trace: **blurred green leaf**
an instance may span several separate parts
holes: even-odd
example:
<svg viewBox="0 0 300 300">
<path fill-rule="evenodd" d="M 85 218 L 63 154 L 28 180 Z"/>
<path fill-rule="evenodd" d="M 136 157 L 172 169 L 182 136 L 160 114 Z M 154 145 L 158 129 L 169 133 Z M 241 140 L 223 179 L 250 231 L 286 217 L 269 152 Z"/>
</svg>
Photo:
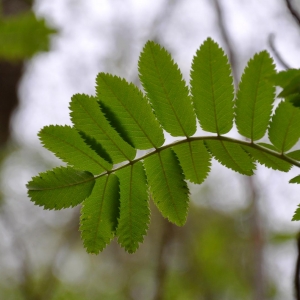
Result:
<svg viewBox="0 0 300 300">
<path fill-rule="evenodd" d="M 32 57 L 36 53 L 40 51 L 49 51 L 49 39 L 50 35 L 56 33 L 57 31 L 47 25 L 44 19 L 39 19 L 31 12 L 30 12 L 19 15 L 0 19 L 0 59 L 9 60 L 21 60 Z"/>
</svg>

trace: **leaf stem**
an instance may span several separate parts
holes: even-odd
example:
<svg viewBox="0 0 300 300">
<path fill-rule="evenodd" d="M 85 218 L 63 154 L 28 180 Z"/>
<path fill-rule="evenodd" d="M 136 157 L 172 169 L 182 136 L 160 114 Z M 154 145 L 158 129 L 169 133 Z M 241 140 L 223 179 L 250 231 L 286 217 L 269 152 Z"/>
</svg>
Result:
<svg viewBox="0 0 300 300">
<path fill-rule="evenodd" d="M 159 152 L 177 145 L 189 142 L 197 141 L 202 140 L 202 141 L 209 140 L 213 140 L 224 141 L 242 145 L 243 146 L 247 146 L 266 153 L 284 161 L 293 165 L 300 168 L 300 162 L 293 159 L 282 153 L 277 152 L 254 143 L 250 141 L 245 141 L 223 136 L 200 136 L 198 137 L 191 137 L 165 145 L 150 152 L 145 155 L 126 163 L 111 170 L 100 174 L 95 176 L 95 179 L 99 178 L 108 174 L 113 173 L 117 171 L 142 160 Z"/>
</svg>

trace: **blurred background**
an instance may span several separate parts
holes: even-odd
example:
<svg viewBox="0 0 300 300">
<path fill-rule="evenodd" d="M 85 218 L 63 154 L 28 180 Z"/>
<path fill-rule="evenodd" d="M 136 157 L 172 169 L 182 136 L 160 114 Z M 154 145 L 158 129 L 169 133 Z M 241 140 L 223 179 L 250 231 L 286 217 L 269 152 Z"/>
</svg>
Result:
<svg viewBox="0 0 300 300">
<path fill-rule="evenodd" d="M 153 204 L 150 228 L 144 242 L 135 254 L 129 255 L 114 241 L 98 256 L 86 254 L 80 239 L 79 226 L 80 207 L 58 211 L 47 211 L 33 205 L 26 194 L 25 183 L 38 173 L 62 163 L 42 147 L 36 135 L 43 126 L 51 124 L 70 124 L 68 104 L 72 95 L 76 93 L 94 94 L 95 78 L 98 72 L 107 72 L 123 77 L 138 85 L 137 64 L 139 54 L 147 40 L 154 40 L 170 51 L 188 81 L 193 54 L 209 35 L 225 49 L 232 65 L 236 85 L 248 60 L 257 52 L 267 49 L 274 58 L 277 70 L 288 68 L 300 68 L 300 0 L 163 0 L 159 1 L 143 0 L 2 0 L 0 6 L 0 276 L 0 299 L 8 300 L 91 300 L 98 299 L 121 300 L 197 299 L 202 300 L 263 299 L 295 299 L 294 278 L 297 256 L 297 238 L 300 224 L 291 220 L 293 213 L 300 201 L 300 186 L 288 184 L 288 180 L 300 173 L 294 168 L 288 174 L 276 172 L 258 165 L 255 177 L 248 178 L 233 172 L 214 162 L 208 179 L 200 186 L 190 184 L 191 200 L 187 224 L 180 229 L 162 218 Z M 229 135 L 238 136 L 234 128 Z"/>
</svg>

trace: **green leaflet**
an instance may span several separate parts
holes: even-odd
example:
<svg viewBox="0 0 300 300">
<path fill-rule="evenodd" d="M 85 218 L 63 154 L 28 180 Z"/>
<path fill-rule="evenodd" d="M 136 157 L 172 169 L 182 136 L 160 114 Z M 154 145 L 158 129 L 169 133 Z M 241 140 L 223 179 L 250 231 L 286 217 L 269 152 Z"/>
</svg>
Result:
<svg viewBox="0 0 300 300">
<path fill-rule="evenodd" d="M 299 76 L 300 74 L 300 70 L 298 69 L 291 69 L 287 70 L 281 71 L 269 77 L 268 80 L 274 84 L 275 86 L 279 86 L 283 88 L 287 87 L 294 78 Z"/>
<path fill-rule="evenodd" d="M 153 42 L 148 41 L 145 46 L 140 56 L 139 63 L 139 74 L 140 80 L 145 90 L 157 117 L 165 130 L 173 136 L 190 136 L 194 134 L 196 130 L 196 120 L 190 99 L 188 88 L 177 65 L 172 59 L 171 55 L 163 48 Z"/>
<path fill-rule="evenodd" d="M 206 148 L 203 141 L 193 141 L 174 146 L 173 149 L 177 156 L 180 162 L 180 164 L 184 172 L 185 178 L 190 181 L 197 184 L 201 184 L 206 178 L 210 170 L 211 164 L 211 157 Z"/>
<path fill-rule="evenodd" d="M 286 153 L 287 156 L 295 160 L 300 161 L 300 150 L 296 150 L 288 153 Z"/>
<path fill-rule="evenodd" d="M 46 24 L 45 19 L 37 18 L 34 13 L 32 11 L 15 15 L 11 15 L 3 18 L 1 14 L 0 29 L 0 60 L 18 61 L 30 58 L 39 51 L 48 51 L 50 47 L 50 36 L 57 32 Z"/>
<path fill-rule="evenodd" d="M 59 167 L 40 174 L 32 179 L 26 186 L 28 190 L 28 194 L 32 201 L 37 205 L 42 206 L 46 209 L 54 209 L 58 210 L 64 208 L 76 206 L 88 197 L 91 193 L 95 182 L 94 177 L 90 172 L 81 171 L 68 167 Z"/>
<path fill-rule="evenodd" d="M 235 171 L 248 176 L 253 175 L 253 170 L 256 168 L 252 160 L 247 153 L 243 150 L 241 146 L 237 144 L 220 140 L 206 140 L 205 143 L 208 149 L 214 157 L 217 160 L 223 165 Z"/>
<path fill-rule="evenodd" d="M 300 184 L 300 175 L 299 175 L 295 177 L 290 180 L 289 183 L 295 183 Z"/>
<path fill-rule="evenodd" d="M 225 55 L 223 50 L 209 37 L 201 46 L 193 60 L 191 74 L 191 90 L 194 107 L 201 126 L 203 130 L 220 134 L 225 134 L 231 130 L 233 123 L 233 104 L 234 92 L 232 76 L 227 56 Z"/>
<path fill-rule="evenodd" d="M 116 172 L 117 175 L 120 181 L 120 216 L 117 231 L 118 241 L 122 247 L 124 247 L 130 254 L 136 251 L 140 242 L 142 242 L 148 228 L 150 213 L 148 200 L 147 181 L 144 168 L 142 162 L 138 162 L 128 166 Z"/>
<path fill-rule="evenodd" d="M 110 120 L 111 125 L 114 126 L 115 121 L 119 120 L 120 126 L 127 132 L 128 136 L 135 148 L 142 149 L 156 148 L 161 146 L 164 142 L 164 136 L 159 124 L 155 118 L 150 105 L 139 89 L 134 85 L 127 82 L 123 79 L 109 74 L 99 73 L 96 80 L 97 84 L 97 96 L 101 104 L 114 113 L 115 117 L 114 120 Z"/>
<path fill-rule="evenodd" d="M 169 221 L 179 226 L 183 226 L 185 224 L 187 215 L 189 196 L 188 198 L 189 191 L 186 183 L 178 160 L 172 149 L 166 149 L 145 159 L 144 163 L 152 197 L 159 210 L 160 210 L 163 216 L 169 219 Z"/>
<path fill-rule="evenodd" d="M 139 75 L 147 97 L 135 86 L 115 76 L 100 73 L 97 78 L 97 97 L 75 94 L 70 104 L 72 126 L 46 126 L 38 133 L 44 146 L 72 167 L 60 167 L 37 175 L 27 184 L 28 194 L 34 203 L 48 209 L 60 209 L 73 206 L 83 202 L 81 213 L 80 228 L 84 245 L 88 253 L 100 253 L 116 234 L 121 246 L 132 254 L 143 240 L 148 228 L 150 213 L 148 200 L 150 191 L 154 201 L 163 216 L 181 227 L 186 221 L 189 198 L 189 192 L 186 180 L 199 184 L 205 180 L 211 168 L 211 155 L 226 167 L 245 175 L 252 175 L 255 169 L 255 161 L 273 169 L 287 172 L 293 166 L 300 167 L 300 150 L 285 153 L 300 139 L 300 111 L 291 104 L 300 105 L 300 93 L 297 86 L 300 70 L 291 70 L 276 74 L 272 60 L 267 52 L 263 51 L 250 60 L 243 74 L 236 102 L 233 101 L 234 89 L 228 60 L 223 51 L 210 37 L 201 46 L 193 60 L 191 75 L 191 96 L 178 68 L 167 51 L 153 42 L 147 42 L 139 59 Z M 279 104 L 270 121 L 274 95 L 273 83 L 282 87 L 285 100 Z M 237 129 L 245 137 L 251 139 L 251 144 L 245 141 L 222 136 L 232 128 L 234 113 L 236 117 Z M 184 136 L 185 138 L 164 146 L 163 128 L 174 136 Z M 203 130 L 218 134 L 211 136 L 193 136 L 196 130 L 196 114 Z M 264 136 L 268 127 L 270 144 L 253 142 Z M 300 205 L 292 219 L 300 221 Z M 149 150 L 142 156 L 136 156 L 137 149 Z M 300 184 L 300 175 L 289 181 Z"/>
<path fill-rule="evenodd" d="M 85 247 L 88 253 L 98 253 L 104 249 L 114 236 L 114 232 L 117 226 L 117 221 L 119 214 L 119 182 L 117 176 L 111 173 L 110 175 L 104 176 L 97 179 L 91 195 L 84 201 L 81 211 L 80 226 L 81 236 Z"/>
<path fill-rule="evenodd" d="M 85 143 L 76 129 L 68 126 L 55 126 L 51 125 L 45 127 L 40 131 L 38 135 L 44 147 L 53 152 L 54 154 L 65 162 L 73 166 L 74 168 L 82 170 L 87 170 L 95 174 L 100 174 L 101 172 L 110 170 L 113 165 L 106 161 L 101 157 L 94 151 Z"/>
<path fill-rule="evenodd" d="M 267 166 L 265 167 L 271 168 L 275 170 L 279 170 L 284 172 L 288 172 L 291 169 L 292 165 L 267 153 L 253 148 L 248 146 L 242 146 L 243 149 L 247 152 L 256 160 L 261 164 Z"/>
<path fill-rule="evenodd" d="M 300 205 L 298 205 L 298 207 L 295 212 L 293 216 L 292 221 L 300 221 Z"/>
<path fill-rule="evenodd" d="M 283 85 L 283 90 L 278 96 L 278 97 L 282 97 L 284 98 L 294 94 L 299 94 L 300 92 L 300 77 L 299 70 L 296 71 L 298 71 L 293 78 L 291 78 L 290 82 L 284 86 Z"/>
<path fill-rule="evenodd" d="M 99 107 L 99 105 L 94 97 L 90 97 L 86 95 L 75 94 L 72 98 L 70 105 L 71 114 L 71 119 L 77 130 L 83 131 L 86 134 L 96 139 L 96 141 L 102 145 L 103 147 L 109 154 L 114 163 L 118 163 L 127 160 L 132 160 L 135 156 L 136 150 L 123 140 L 120 136 L 107 120 L 102 112 Z"/>
<path fill-rule="evenodd" d="M 253 141 L 261 139 L 266 133 L 272 110 L 272 105 L 274 101 L 275 89 L 267 78 L 275 74 L 275 67 L 272 59 L 267 51 L 262 51 L 254 56 L 248 63 L 242 76 L 237 95 L 235 110 L 235 115 L 237 128 L 240 134 L 252 140 Z"/>
<path fill-rule="evenodd" d="M 269 138 L 272 143 L 279 151 L 283 153 L 287 151 L 294 146 L 299 139 L 300 135 L 300 110 L 294 107 L 291 103 L 285 101 L 281 101 L 276 109 L 275 113 L 272 118 L 269 129 Z"/>
</svg>

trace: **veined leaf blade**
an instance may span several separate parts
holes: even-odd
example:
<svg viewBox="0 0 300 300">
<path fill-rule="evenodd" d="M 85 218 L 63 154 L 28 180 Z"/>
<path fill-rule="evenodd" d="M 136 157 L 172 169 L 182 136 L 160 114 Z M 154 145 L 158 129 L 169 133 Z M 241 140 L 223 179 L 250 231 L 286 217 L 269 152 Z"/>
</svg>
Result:
<svg viewBox="0 0 300 300">
<path fill-rule="evenodd" d="M 300 161 L 300 150 L 296 150 L 288 153 L 286 153 L 287 156 L 297 161 Z"/>
<path fill-rule="evenodd" d="M 91 172 L 94 174 L 99 174 L 104 171 L 110 170 L 112 167 L 112 165 L 101 157 L 95 152 L 87 145 L 85 143 L 76 129 L 69 126 L 46 126 L 40 131 L 38 135 L 44 147 L 53 152 L 54 154 L 65 162 L 73 166 L 74 168 L 85 171 L 86 170 Z"/>
<path fill-rule="evenodd" d="M 253 170 L 255 169 L 255 165 L 253 161 L 249 156 L 242 148 L 240 145 L 234 143 L 221 140 L 206 140 L 205 143 L 208 149 L 217 161 L 218 161 L 223 165 L 241 174 L 250 176 L 253 175 Z"/>
<path fill-rule="evenodd" d="M 247 152 L 256 160 L 261 164 L 266 166 L 266 167 L 285 172 L 287 172 L 291 169 L 292 165 L 286 162 L 281 159 L 275 157 L 263 151 L 258 150 L 248 146 L 242 146 L 243 149 Z"/>
<path fill-rule="evenodd" d="M 271 121 L 269 128 L 269 138 L 272 144 L 282 153 L 286 152 L 294 146 L 300 137 L 300 109 L 295 107 L 290 103 L 286 101 L 281 101 L 276 109 Z"/>
<path fill-rule="evenodd" d="M 106 151 L 110 156 L 114 164 L 133 159 L 136 154 L 136 150 L 130 146 L 127 142 L 125 142 L 107 120 L 105 116 L 102 112 L 96 99 L 83 94 L 77 94 L 72 97 L 70 105 L 71 115 L 72 122 L 77 130 L 82 131 L 86 134 L 94 138 L 100 144 L 101 144 Z"/>
<path fill-rule="evenodd" d="M 152 111 L 152 109 L 146 98 L 137 87 L 118 77 L 103 73 L 99 73 L 96 80 L 97 84 L 97 96 L 101 104 L 114 113 L 115 117 L 114 120 L 109 120 L 112 125 L 114 121 L 118 120 L 132 142 L 135 148 L 141 149 L 158 148 L 164 143 L 164 136 L 161 128 Z"/>
<path fill-rule="evenodd" d="M 28 194 L 32 201 L 37 205 L 42 206 L 46 209 L 53 209 L 57 210 L 78 205 L 90 195 L 93 189 L 95 181 L 93 175 L 89 172 L 77 170 L 69 167 L 60 167 L 41 173 L 37 176 L 33 177 L 31 181 L 27 183 Z"/>
<path fill-rule="evenodd" d="M 190 142 L 179 144 L 173 147 L 173 149 L 177 156 L 179 160 L 181 166 L 184 172 L 185 178 L 190 181 L 197 184 L 201 184 L 206 178 L 210 170 L 211 164 L 211 157 L 206 148 L 203 141 L 194 141 Z"/>
<path fill-rule="evenodd" d="M 166 149 L 146 158 L 144 162 L 148 181 L 153 200 L 164 217 L 168 218 L 169 221 L 179 226 L 183 226 L 185 223 L 187 214 L 189 198 L 188 196 L 189 192 L 187 185 L 184 179 L 183 171 L 175 154 L 172 149 Z"/>
<path fill-rule="evenodd" d="M 139 246 L 139 243 L 143 242 L 144 236 L 148 228 L 150 213 L 147 188 L 147 181 L 144 168 L 142 162 L 138 162 L 128 166 L 116 172 L 117 175 L 120 181 L 120 216 L 117 230 L 118 242 L 123 247 L 130 253 L 135 252 Z"/>
<path fill-rule="evenodd" d="M 215 133 L 222 134 L 229 132 L 232 127 L 234 114 L 233 111 L 233 101 L 234 95 L 233 80 L 231 75 L 231 71 L 228 59 L 223 50 L 209 37 L 201 46 L 193 60 L 191 74 L 191 90 L 193 102 L 196 114 L 203 130 Z"/>
<path fill-rule="evenodd" d="M 151 41 L 148 41 L 145 46 L 140 56 L 139 63 L 138 62 L 140 80 L 151 103 L 157 117 L 164 129 L 173 136 L 190 136 L 194 134 L 196 130 L 196 119 L 189 95 L 188 88 L 177 65 L 173 60 L 170 54 L 163 48 L 159 45 Z"/>
<path fill-rule="evenodd" d="M 117 224 L 119 213 L 119 182 L 117 176 L 113 174 L 101 177 L 96 180 L 95 185 L 91 194 L 83 203 L 81 211 L 80 226 L 81 236 L 85 247 L 88 253 L 93 253 L 97 254 L 105 248 L 108 243 L 112 240 Z"/>
<path fill-rule="evenodd" d="M 275 88 L 268 79 L 268 78 L 276 73 L 274 63 L 267 51 L 262 51 L 254 56 L 248 63 L 247 67 L 246 67 L 242 76 L 237 95 L 235 110 L 235 116 L 237 128 L 240 134 L 252 140 L 253 141 L 261 139 L 266 133 L 271 115 L 273 103 L 275 98 Z"/>
</svg>

